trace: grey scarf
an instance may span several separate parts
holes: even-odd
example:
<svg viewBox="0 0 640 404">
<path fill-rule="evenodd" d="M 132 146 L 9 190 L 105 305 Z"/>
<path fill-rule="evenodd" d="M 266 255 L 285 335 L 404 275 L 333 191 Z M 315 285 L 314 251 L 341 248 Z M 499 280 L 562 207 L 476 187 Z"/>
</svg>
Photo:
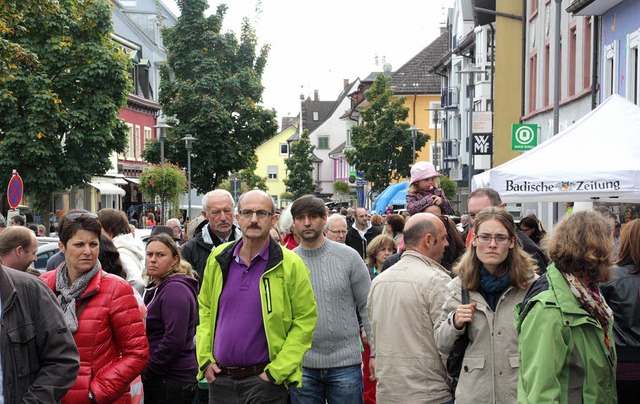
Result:
<svg viewBox="0 0 640 404">
<path fill-rule="evenodd" d="M 63 311 L 65 320 L 71 332 L 74 333 L 78 330 L 78 322 L 76 312 L 76 299 L 82 295 L 90 282 L 101 270 L 101 266 L 98 260 L 96 264 L 90 271 L 83 274 L 70 285 L 69 284 L 68 271 L 66 262 L 59 268 L 56 275 L 56 286 L 57 298 Z"/>
</svg>

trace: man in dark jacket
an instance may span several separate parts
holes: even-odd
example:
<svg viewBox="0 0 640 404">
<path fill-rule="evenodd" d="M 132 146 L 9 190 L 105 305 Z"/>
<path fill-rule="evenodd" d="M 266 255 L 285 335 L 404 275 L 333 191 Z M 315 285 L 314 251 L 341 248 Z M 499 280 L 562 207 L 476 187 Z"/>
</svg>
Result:
<svg viewBox="0 0 640 404">
<path fill-rule="evenodd" d="M 467 235 L 466 246 L 468 248 L 474 236 L 473 227 L 475 224 L 475 217 L 483 208 L 492 206 L 499 207 L 504 209 L 506 205 L 502 201 L 498 192 L 491 188 L 478 188 L 469 195 L 468 202 L 468 209 L 472 227 Z M 533 259 L 537 262 L 539 274 L 545 273 L 550 260 L 541 249 L 524 233 L 516 228 L 517 235 L 524 250 L 531 255 Z"/>
<path fill-rule="evenodd" d="M 198 275 L 200 285 L 202 282 L 202 277 L 207 260 L 212 250 L 216 247 L 226 242 L 238 240 L 241 236 L 241 232 L 236 227 L 233 223 L 233 213 L 235 203 L 232 196 L 227 190 L 217 189 L 206 193 L 202 200 L 203 206 L 202 214 L 208 221 L 203 222 L 196 230 L 195 236 L 181 247 L 181 257 L 190 263 Z"/>
<path fill-rule="evenodd" d="M 76 380 L 79 369 L 79 355 L 72 335 L 68 328 L 62 311 L 53 293 L 44 283 L 32 275 L 0 266 L 0 292 L 2 319 L 0 342 L 2 369 L 2 393 L 5 403 L 32 402 L 52 403 L 59 402 Z"/>
<path fill-rule="evenodd" d="M 364 260 L 366 257 L 366 251 L 368 243 L 381 233 L 380 229 L 372 226 L 369 221 L 369 217 L 365 208 L 357 208 L 355 214 L 355 221 L 349 229 L 347 233 L 345 244 L 356 250 Z"/>
</svg>

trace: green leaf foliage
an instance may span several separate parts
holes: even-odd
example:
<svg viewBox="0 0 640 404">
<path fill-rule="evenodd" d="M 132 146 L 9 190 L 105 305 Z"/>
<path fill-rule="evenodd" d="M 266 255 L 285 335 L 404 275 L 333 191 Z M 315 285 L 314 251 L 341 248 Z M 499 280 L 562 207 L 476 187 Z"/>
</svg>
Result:
<svg viewBox="0 0 640 404">
<path fill-rule="evenodd" d="M 249 190 L 258 189 L 263 191 L 267 191 L 268 189 L 266 182 L 266 177 L 261 177 L 255 174 L 255 170 L 257 169 L 258 158 L 255 154 L 247 167 L 239 172 L 238 177 Z"/>
<path fill-rule="evenodd" d="M 261 106 L 263 90 L 261 81 L 269 49 L 266 45 L 257 50 L 257 36 L 246 18 L 243 23 L 240 38 L 231 32 L 221 33 L 223 20 L 227 9 L 225 5 L 218 6 L 216 13 L 205 18 L 204 13 L 208 7 L 207 0 L 184 0 L 178 2 L 182 12 L 175 26 L 163 30 L 163 39 L 168 52 L 167 64 L 161 69 L 160 103 L 172 129 L 168 131 L 165 143 L 165 158 L 184 166 L 187 156 L 184 144 L 181 138 L 188 134 L 196 137 L 192 157 L 192 184 L 199 192 L 204 193 L 216 188 L 232 172 L 237 172 L 249 166 L 258 146 L 277 133 L 276 111 Z M 155 141 L 145 149 L 143 156 L 149 162 L 159 162 L 159 145 Z"/>
<path fill-rule="evenodd" d="M 450 179 L 446 176 L 440 176 L 439 178 L 440 182 L 440 186 L 443 190 L 448 200 L 452 201 L 456 199 L 457 191 L 457 186 L 456 182 Z"/>
<path fill-rule="evenodd" d="M 179 166 L 168 163 L 153 166 L 143 171 L 140 181 L 140 188 L 145 196 L 152 201 L 157 197 L 170 203 L 174 206 L 179 206 L 179 198 L 187 189 L 187 179 L 184 172 Z"/>
<path fill-rule="evenodd" d="M 386 77 L 382 74 L 378 74 L 377 78 L 369 89 L 365 93 L 365 97 L 370 105 L 361 112 L 362 124 L 351 127 L 351 147 L 345 151 L 348 163 L 364 173 L 364 178 L 371 183 L 372 191 L 383 191 L 391 182 L 410 175 L 410 167 L 413 163 L 412 134 L 408 129 L 409 125 L 404 121 L 408 115 L 408 108 L 404 107 L 404 97 L 392 100 L 393 91 L 390 87 L 391 77 Z M 416 150 L 420 150 L 430 137 L 421 133 L 417 133 L 416 144 Z"/>
<path fill-rule="evenodd" d="M 347 182 L 340 180 L 336 180 L 333 184 L 333 189 L 334 193 L 338 194 L 347 195 L 349 194 L 350 190 L 349 184 Z"/>
<path fill-rule="evenodd" d="M 110 38 L 112 29 L 110 4 L 103 0 L 42 0 L 38 1 L 4 0 L 0 7 L 0 183 L 6 183 L 16 168 L 24 180 L 25 193 L 33 198 L 41 208 L 47 208 L 50 194 L 90 180 L 91 176 L 103 174 L 111 167 L 110 154 L 124 150 L 126 143 L 126 126 L 118 118 L 119 109 L 126 104 L 126 97 L 131 84 L 128 74 L 130 60 Z"/>
<path fill-rule="evenodd" d="M 306 128 L 298 141 L 292 143 L 291 148 L 291 157 L 286 158 L 285 162 L 288 172 L 288 178 L 284 180 L 287 190 L 293 195 L 292 199 L 296 199 L 302 195 L 311 194 L 315 192 L 316 187 L 314 183 L 312 175 L 313 169 L 313 150 L 316 148 L 311 143 L 308 131 Z"/>
</svg>

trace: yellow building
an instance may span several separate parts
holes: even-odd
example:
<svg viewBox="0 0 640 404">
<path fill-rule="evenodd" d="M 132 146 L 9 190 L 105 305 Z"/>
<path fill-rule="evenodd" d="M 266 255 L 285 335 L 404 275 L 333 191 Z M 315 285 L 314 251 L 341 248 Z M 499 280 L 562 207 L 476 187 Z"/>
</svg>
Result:
<svg viewBox="0 0 640 404">
<path fill-rule="evenodd" d="M 289 145 L 286 140 L 296 133 L 297 128 L 293 126 L 289 126 L 270 139 L 266 141 L 257 148 L 255 153 L 258 159 L 257 166 L 255 172 L 256 175 L 267 178 L 266 183 L 268 187 L 268 193 L 272 196 L 278 207 L 282 207 L 286 205 L 286 201 L 281 200 L 281 194 L 287 190 L 284 181 L 287 172 L 284 160 L 289 156 Z"/>
<path fill-rule="evenodd" d="M 411 125 L 421 129 L 421 133 L 430 135 L 430 140 L 422 150 L 417 151 L 416 161 L 432 161 L 437 167 L 442 167 L 442 120 L 444 116 L 443 111 L 436 111 L 440 108 L 442 79 L 438 75 L 427 72 L 448 50 L 448 34 L 446 30 L 442 30 L 441 35 L 396 71 L 392 73 L 392 80 L 391 85 L 394 92 L 394 98 L 405 97 L 404 107 L 409 108 L 409 112 L 406 122 Z"/>
</svg>

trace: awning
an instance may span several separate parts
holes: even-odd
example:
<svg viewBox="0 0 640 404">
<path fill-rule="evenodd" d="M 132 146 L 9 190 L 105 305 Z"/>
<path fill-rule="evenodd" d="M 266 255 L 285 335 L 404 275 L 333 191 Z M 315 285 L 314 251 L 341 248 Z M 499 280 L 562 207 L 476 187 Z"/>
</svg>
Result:
<svg viewBox="0 0 640 404">
<path fill-rule="evenodd" d="M 140 182 L 140 179 L 138 178 L 129 177 L 125 177 L 125 180 L 131 183 L 138 184 L 139 186 Z"/>
<path fill-rule="evenodd" d="M 92 182 L 88 184 L 99 190 L 102 195 L 114 195 L 125 196 L 126 193 L 125 190 L 112 183 L 98 182 Z"/>
<path fill-rule="evenodd" d="M 114 178 L 114 183 L 117 185 L 128 185 L 128 183 L 125 179 L 121 178 Z"/>
</svg>

